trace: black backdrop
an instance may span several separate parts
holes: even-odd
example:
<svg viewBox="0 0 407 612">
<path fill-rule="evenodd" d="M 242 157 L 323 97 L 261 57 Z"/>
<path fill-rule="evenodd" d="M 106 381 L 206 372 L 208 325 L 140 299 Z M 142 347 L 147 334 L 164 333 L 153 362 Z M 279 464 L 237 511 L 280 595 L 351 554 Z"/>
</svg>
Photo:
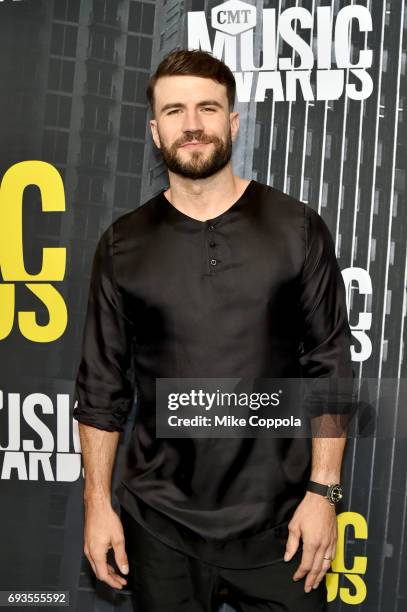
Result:
<svg viewBox="0 0 407 612">
<path fill-rule="evenodd" d="M 98 237 L 114 218 L 143 203 L 166 184 L 166 173 L 147 131 L 148 116 L 144 90 L 150 73 L 169 49 L 197 44 L 196 24 L 200 24 L 200 44 L 220 50 L 223 44 L 241 87 L 237 108 L 241 112 L 241 131 L 233 158 L 235 172 L 271 184 L 312 205 L 329 223 L 348 292 L 349 316 L 353 333 L 352 359 L 358 376 L 395 379 L 405 378 L 405 315 L 406 314 L 406 11 L 404 0 L 209 2 L 204 0 L 8 0 L 0 3 L 0 518 L 1 518 L 0 590 L 65 590 L 70 592 L 70 606 L 78 610 L 131 609 L 128 591 L 114 596 L 108 587 L 95 581 L 82 552 L 82 478 L 77 423 L 71 419 L 73 382 L 77 367 L 88 291 L 90 265 Z M 344 464 L 345 499 L 339 513 L 340 539 L 338 553 L 327 578 L 332 610 L 394 611 L 406 609 L 406 441 L 397 434 L 398 413 L 406 409 L 397 403 L 387 419 L 393 424 L 393 436 L 349 440 Z M 313 26 L 300 30 L 307 43 L 313 39 L 314 57 L 323 41 L 318 39 L 317 7 L 326 7 L 335 25 L 342 10 L 355 5 L 363 7 L 360 23 L 354 18 L 347 37 L 338 32 L 331 70 L 337 70 L 363 94 L 356 100 L 343 92 L 329 99 L 342 75 L 335 73 L 326 99 L 308 99 L 298 84 L 290 101 L 284 69 L 278 73 L 282 86 L 256 93 L 259 81 L 272 78 L 254 69 L 268 61 L 261 27 L 274 9 L 276 21 L 289 8 L 306 10 Z M 245 6 L 253 18 L 244 32 L 220 28 L 220 21 Z M 373 50 L 364 78 L 347 66 L 338 65 L 338 55 L 349 47 L 349 64 L 360 62 L 360 49 Z M 278 57 L 293 57 L 292 48 L 283 40 L 277 41 Z M 310 69 L 310 85 L 315 89 L 317 67 Z M 30 177 L 45 177 L 42 190 Z M 47 266 L 43 248 L 53 249 Z M 302 68 L 298 56 L 293 65 L 294 72 Z M 253 86 L 247 90 L 241 86 L 253 78 Z M 120 472 L 120 455 L 115 473 L 116 482 Z M 327 51 L 322 52 L 322 64 L 327 63 Z M 253 52 L 249 58 L 248 45 L 253 41 Z M 21 163 L 37 159 L 37 166 Z"/>
</svg>

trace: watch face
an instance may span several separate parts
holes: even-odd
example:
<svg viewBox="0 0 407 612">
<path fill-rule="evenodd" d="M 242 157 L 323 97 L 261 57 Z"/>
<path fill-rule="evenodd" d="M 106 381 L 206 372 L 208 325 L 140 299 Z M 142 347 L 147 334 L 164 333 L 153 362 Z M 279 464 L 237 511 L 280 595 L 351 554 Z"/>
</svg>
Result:
<svg viewBox="0 0 407 612">
<path fill-rule="evenodd" d="M 340 484 L 329 485 L 327 497 L 333 503 L 337 503 L 342 499 L 343 495 L 343 490 Z"/>
</svg>

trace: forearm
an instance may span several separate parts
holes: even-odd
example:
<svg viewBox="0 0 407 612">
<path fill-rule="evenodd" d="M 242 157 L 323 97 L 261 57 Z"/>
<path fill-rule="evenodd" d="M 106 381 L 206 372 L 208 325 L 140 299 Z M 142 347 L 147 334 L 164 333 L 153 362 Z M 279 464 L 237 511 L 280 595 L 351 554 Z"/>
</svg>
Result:
<svg viewBox="0 0 407 612">
<path fill-rule="evenodd" d="M 85 503 L 96 502 L 107 503 L 111 504 L 111 486 L 112 472 L 115 459 L 120 432 L 116 431 L 111 432 L 99 429 L 79 422 L 79 431 L 84 469 L 85 476 L 84 483 L 84 499 Z"/>
<path fill-rule="evenodd" d="M 346 443 L 346 438 L 332 437 L 330 438 L 316 437 L 312 439 L 312 457 L 311 480 L 318 482 L 322 484 L 339 483 L 341 474 L 341 468 L 344 450 Z"/>
</svg>

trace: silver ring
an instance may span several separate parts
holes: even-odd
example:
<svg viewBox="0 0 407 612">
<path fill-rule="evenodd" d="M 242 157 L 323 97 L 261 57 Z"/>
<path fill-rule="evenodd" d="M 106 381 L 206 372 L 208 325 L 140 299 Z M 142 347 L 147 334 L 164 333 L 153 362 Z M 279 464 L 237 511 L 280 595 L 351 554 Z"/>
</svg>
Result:
<svg viewBox="0 0 407 612">
<path fill-rule="evenodd" d="M 331 558 L 323 557 L 323 559 L 332 561 L 334 559 Z"/>
</svg>

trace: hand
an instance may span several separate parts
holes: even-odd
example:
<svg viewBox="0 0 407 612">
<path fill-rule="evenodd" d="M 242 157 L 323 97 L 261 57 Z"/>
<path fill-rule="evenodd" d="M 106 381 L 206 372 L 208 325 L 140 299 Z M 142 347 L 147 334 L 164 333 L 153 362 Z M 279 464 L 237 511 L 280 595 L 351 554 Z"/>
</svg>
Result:
<svg viewBox="0 0 407 612">
<path fill-rule="evenodd" d="M 337 536 L 337 528 L 336 509 L 323 496 L 310 492 L 306 492 L 305 496 L 296 509 L 288 526 L 289 533 L 284 560 L 289 561 L 297 551 L 301 536 L 303 543 L 303 549 L 301 562 L 293 576 L 293 580 L 298 580 L 306 576 L 304 590 L 309 593 L 312 587 L 316 589 L 330 567 L 331 561 L 335 556 Z M 323 558 L 328 556 L 329 560 Z"/>
<path fill-rule="evenodd" d="M 129 570 L 127 556 L 125 550 L 125 544 L 123 528 L 119 517 L 108 502 L 92 502 L 85 502 L 84 549 L 84 553 L 90 563 L 97 578 L 114 588 L 121 589 L 127 582 L 127 580 L 115 572 L 114 568 L 107 562 L 106 554 L 109 549 L 113 547 L 114 553 L 115 561 L 121 572 L 127 574 Z"/>
</svg>

